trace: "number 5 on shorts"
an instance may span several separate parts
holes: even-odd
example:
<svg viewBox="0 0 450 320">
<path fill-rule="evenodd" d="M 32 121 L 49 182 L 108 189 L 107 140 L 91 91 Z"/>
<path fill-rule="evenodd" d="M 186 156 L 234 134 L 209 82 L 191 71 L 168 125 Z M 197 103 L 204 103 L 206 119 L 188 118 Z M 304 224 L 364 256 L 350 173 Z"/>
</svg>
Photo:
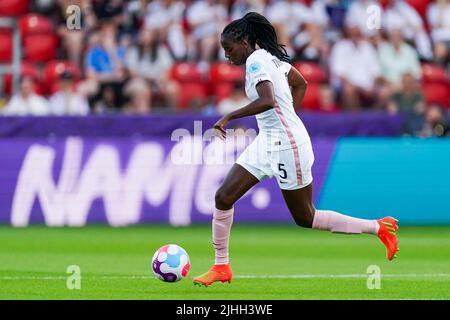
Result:
<svg viewBox="0 0 450 320">
<path fill-rule="evenodd" d="M 287 178 L 287 173 L 285 169 L 284 168 L 284 164 L 280 163 L 278 163 L 278 170 L 283 174 L 280 174 L 280 178 L 285 179 Z"/>
</svg>

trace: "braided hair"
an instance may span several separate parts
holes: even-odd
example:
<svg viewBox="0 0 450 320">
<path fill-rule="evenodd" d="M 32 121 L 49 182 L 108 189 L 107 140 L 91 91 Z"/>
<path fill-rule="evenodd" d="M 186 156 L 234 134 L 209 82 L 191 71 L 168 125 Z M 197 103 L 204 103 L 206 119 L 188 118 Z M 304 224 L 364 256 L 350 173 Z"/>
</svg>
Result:
<svg viewBox="0 0 450 320">
<path fill-rule="evenodd" d="M 257 44 L 260 48 L 264 49 L 282 61 L 289 62 L 290 58 L 286 50 L 284 45 L 279 44 L 275 30 L 269 21 L 263 16 L 255 12 L 250 12 L 241 18 L 233 21 L 226 26 L 221 35 L 229 37 L 236 41 L 240 41 L 246 39 L 253 48 Z"/>
</svg>

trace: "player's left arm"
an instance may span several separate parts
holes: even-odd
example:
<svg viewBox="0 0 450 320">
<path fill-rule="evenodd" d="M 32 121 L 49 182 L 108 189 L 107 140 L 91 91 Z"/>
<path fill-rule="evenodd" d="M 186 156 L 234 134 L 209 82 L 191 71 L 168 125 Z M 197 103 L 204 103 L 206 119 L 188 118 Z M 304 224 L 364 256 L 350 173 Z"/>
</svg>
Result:
<svg viewBox="0 0 450 320">
<path fill-rule="evenodd" d="M 272 82 L 268 80 L 264 80 L 256 85 L 256 90 L 258 94 L 258 98 L 247 105 L 224 116 L 220 120 L 216 122 L 213 128 L 217 130 L 220 135 L 220 137 L 225 138 L 225 128 L 226 124 L 232 120 L 258 114 L 273 108 L 278 105 L 278 104 L 275 98 L 274 90 Z"/>
<path fill-rule="evenodd" d="M 307 87 L 307 82 L 302 75 L 296 68 L 292 67 L 291 67 L 289 72 L 288 75 L 288 82 L 291 89 L 293 100 L 293 106 L 298 108 L 301 104 L 303 100 Z"/>
</svg>

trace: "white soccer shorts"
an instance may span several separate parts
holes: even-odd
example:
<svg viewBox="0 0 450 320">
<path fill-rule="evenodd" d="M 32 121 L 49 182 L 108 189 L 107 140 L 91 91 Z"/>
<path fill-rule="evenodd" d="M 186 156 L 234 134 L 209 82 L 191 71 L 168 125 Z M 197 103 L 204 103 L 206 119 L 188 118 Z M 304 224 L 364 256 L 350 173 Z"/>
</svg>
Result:
<svg viewBox="0 0 450 320">
<path fill-rule="evenodd" d="M 253 175 L 260 181 L 266 178 L 276 177 L 280 189 L 287 190 L 293 190 L 302 188 L 307 186 L 313 181 L 312 172 L 312 166 L 314 162 L 314 155 L 311 142 L 309 141 L 290 149 L 271 151 L 267 151 L 266 145 L 258 142 L 258 136 L 243 152 L 235 162 L 243 167 Z"/>
</svg>

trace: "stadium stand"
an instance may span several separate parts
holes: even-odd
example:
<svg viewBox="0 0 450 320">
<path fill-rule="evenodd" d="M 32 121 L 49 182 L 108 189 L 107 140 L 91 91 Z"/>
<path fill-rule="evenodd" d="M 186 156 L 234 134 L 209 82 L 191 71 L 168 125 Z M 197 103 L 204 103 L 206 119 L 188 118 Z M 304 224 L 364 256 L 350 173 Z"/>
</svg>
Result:
<svg viewBox="0 0 450 320">
<path fill-rule="evenodd" d="M 21 35 L 20 75 L 30 75 L 36 83 L 36 92 L 48 97 L 58 89 L 57 80 L 60 74 L 67 69 L 73 75 L 76 83 L 88 78 L 85 66 L 88 49 L 95 46 L 99 39 L 99 29 L 104 20 L 114 25 L 117 42 L 110 45 L 125 49 L 125 57 L 129 49 L 138 44 L 144 29 L 148 32 L 149 48 L 144 48 L 152 59 L 156 59 L 150 47 L 164 46 L 172 56 L 169 78 L 177 85 L 178 107 L 153 110 L 150 106 L 149 111 L 173 112 L 177 110 L 198 110 L 209 104 L 216 105 L 229 96 L 236 84 L 244 80 L 244 69 L 226 63 L 219 42 L 207 44 L 211 56 L 205 56 L 203 49 L 196 46 L 199 34 L 193 34 L 197 29 L 192 23 L 193 4 L 207 12 L 219 11 L 221 18 L 226 7 L 228 22 L 251 10 L 260 12 L 269 17 L 278 14 L 272 10 L 280 10 L 281 6 L 275 6 L 275 0 L 259 1 L 231 0 L 218 4 L 204 0 L 172 0 L 168 1 L 154 0 L 141 1 L 135 0 L 117 0 L 112 7 L 106 0 L 89 0 L 80 2 L 82 17 L 80 30 L 68 30 L 65 24 L 67 3 L 20 0 L 1 0 L 0 5 L 0 17 L 15 18 Z M 345 106 L 339 105 L 339 95 L 329 74 L 329 61 L 330 51 L 338 40 L 346 36 L 346 13 L 354 1 L 297 0 L 302 6 L 302 16 L 296 16 L 294 12 L 282 12 L 299 25 L 298 33 L 289 39 L 288 48 L 294 48 L 292 64 L 301 71 L 309 84 L 302 106 L 295 106 L 297 110 L 322 111 L 325 101 L 329 102 L 332 110 L 346 110 Z M 450 91 L 449 70 L 450 54 L 442 54 L 442 46 L 436 59 L 422 59 L 422 77 L 420 84 L 427 104 L 438 104 L 448 109 L 450 105 L 448 97 Z M 436 1 L 425 0 L 367 1 L 381 5 L 382 14 L 400 2 L 416 11 L 423 21 L 427 32 L 426 36 L 432 41 L 428 12 L 431 5 L 437 5 Z M 14 56 L 12 30 L 0 24 L 0 65 L 11 65 Z M 4 99 L 9 99 L 13 93 L 11 72 L 3 72 L 0 93 Z M 164 104 L 164 92 L 148 79 L 144 79 L 144 84 L 151 93 L 151 99 L 160 99 Z M 376 48 L 382 41 L 387 40 L 387 34 L 381 28 L 378 33 L 363 34 Z M 223 28 L 222 18 L 215 22 L 211 18 L 205 28 Z M 126 68 L 119 78 L 123 80 L 122 87 L 133 79 Z M 88 97 L 91 109 L 103 92 L 98 92 Z M 450 10 L 450 2 L 440 1 L 440 10 Z M 81 39 L 81 47 L 74 46 L 68 39 Z M 383 104 L 375 102 L 363 110 L 369 110 Z M 168 32 L 162 32 L 166 25 L 171 26 Z M 123 105 L 117 105 L 116 111 L 121 112 Z M 442 22 L 443 28 L 450 30 L 450 26 Z M 312 18 L 305 24 L 298 20 Z M 112 55 L 103 59 L 115 59 Z M 406 34 L 412 30 L 401 30 Z M 412 46 L 416 45 L 405 38 Z M 73 37 L 66 37 L 71 32 Z M 105 86 L 98 86 L 100 91 Z M 321 44 L 316 43 L 321 38 Z M 159 16 L 162 20 L 155 20 Z"/>
</svg>

